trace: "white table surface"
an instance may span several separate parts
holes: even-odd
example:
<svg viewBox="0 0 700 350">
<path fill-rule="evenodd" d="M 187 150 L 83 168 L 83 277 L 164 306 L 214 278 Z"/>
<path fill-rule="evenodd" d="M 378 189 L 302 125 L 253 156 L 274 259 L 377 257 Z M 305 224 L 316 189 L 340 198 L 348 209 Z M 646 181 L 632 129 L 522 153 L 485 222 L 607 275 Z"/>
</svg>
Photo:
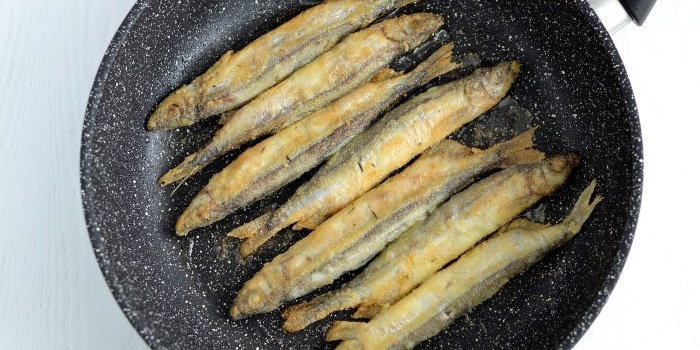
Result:
<svg viewBox="0 0 700 350">
<path fill-rule="evenodd" d="M 79 149 L 84 112 L 92 82 L 108 44 L 134 0 L 0 0 L 0 349 L 147 349 L 113 300 L 93 256 L 82 213 L 79 178 Z M 636 237 L 626 267 L 605 308 L 576 349 L 700 349 L 698 316 L 700 312 L 699 231 L 693 216 L 698 215 L 700 192 L 697 185 L 700 114 L 698 103 L 700 29 L 696 18 L 700 13 L 700 0 L 660 0 L 643 28 L 628 26 L 614 37 L 634 87 L 640 112 L 645 146 L 645 178 L 643 204 Z"/>
</svg>

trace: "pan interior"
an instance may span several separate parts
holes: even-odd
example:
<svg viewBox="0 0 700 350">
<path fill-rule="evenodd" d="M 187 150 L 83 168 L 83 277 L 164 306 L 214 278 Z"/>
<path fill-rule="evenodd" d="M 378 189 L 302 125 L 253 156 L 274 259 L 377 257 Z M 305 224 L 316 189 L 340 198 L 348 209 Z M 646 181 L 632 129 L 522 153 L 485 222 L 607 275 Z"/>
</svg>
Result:
<svg viewBox="0 0 700 350">
<path fill-rule="evenodd" d="M 98 75 L 85 122 L 81 168 L 86 220 L 97 258 L 118 303 L 140 334 L 153 348 L 332 348 L 322 340 L 330 320 L 348 316 L 340 313 L 296 335 L 282 334 L 279 311 L 234 322 L 227 320 L 227 310 L 237 291 L 263 264 L 304 234 L 286 231 L 254 258 L 242 262 L 236 255 L 237 243 L 223 240 L 224 233 L 284 201 L 309 174 L 271 196 L 206 229 L 197 230 L 190 238 L 176 238 L 172 230 L 177 216 L 214 173 L 220 170 L 240 152 L 235 152 L 186 183 L 174 194 L 156 185 L 157 178 L 209 139 L 217 127 L 215 119 L 175 132 L 147 133 L 144 122 L 159 101 L 175 88 L 202 73 L 228 49 L 236 50 L 312 5 L 307 1 L 238 1 L 139 1 L 117 36 Z M 433 339 L 418 346 L 425 349 L 481 348 L 570 348 L 583 334 L 614 286 L 632 240 L 641 195 L 642 149 L 636 109 L 624 69 L 607 35 L 582 1 L 450 0 L 426 0 L 406 8 L 401 12 L 431 11 L 445 15 L 447 29 L 459 54 L 478 52 L 484 65 L 515 58 L 522 63 L 523 72 L 511 94 L 511 102 L 533 114 L 526 124 L 538 125 L 537 146 L 545 152 L 577 151 L 584 162 L 561 191 L 538 205 L 548 222 L 561 221 L 582 189 L 596 177 L 605 200 L 584 228 L 583 232 L 572 242 L 508 284 L 501 292 Z M 475 145 L 474 128 L 490 127 L 484 119 L 452 136 L 465 144 Z M 494 124 L 509 125 L 504 113 L 496 113 Z"/>
</svg>

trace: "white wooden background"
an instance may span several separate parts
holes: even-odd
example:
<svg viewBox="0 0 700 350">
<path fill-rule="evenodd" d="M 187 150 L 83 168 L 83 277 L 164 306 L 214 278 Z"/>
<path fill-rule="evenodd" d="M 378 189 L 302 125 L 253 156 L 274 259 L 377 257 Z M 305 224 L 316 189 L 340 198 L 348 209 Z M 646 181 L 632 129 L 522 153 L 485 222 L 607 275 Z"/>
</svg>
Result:
<svg viewBox="0 0 700 350">
<path fill-rule="evenodd" d="M 0 349 L 143 349 L 147 348 L 122 314 L 108 290 L 92 253 L 82 214 L 79 181 L 79 153 L 82 121 L 90 88 L 105 49 L 134 0 L 0 0 Z M 700 75 L 698 68 L 700 29 L 697 21 L 700 8 L 698 0 L 660 0 L 644 28 L 627 27 L 614 38 L 625 62 L 637 96 L 644 133 L 646 164 L 644 201 L 636 238 L 626 267 L 618 285 L 600 316 L 578 345 L 576 349 L 700 349 L 698 316 L 700 312 L 699 229 L 694 220 L 699 208 L 698 167 L 700 112 L 698 107 Z"/>
</svg>

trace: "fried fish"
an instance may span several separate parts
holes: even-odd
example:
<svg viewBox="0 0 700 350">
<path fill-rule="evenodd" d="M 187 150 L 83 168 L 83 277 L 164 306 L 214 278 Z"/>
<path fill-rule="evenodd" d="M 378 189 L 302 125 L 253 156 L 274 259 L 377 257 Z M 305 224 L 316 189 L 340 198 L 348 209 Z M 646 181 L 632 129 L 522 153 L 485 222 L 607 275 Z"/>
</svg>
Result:
<svg viewBox="0 0 700 350">
<path fill-rule="evenodd" d="M 303 12 L 294 18 L 255 40 L 238 52 L 228 51 L 205 73 L 179 89 L 163 100 L 148 120 L 148 130 L 166 130 L 191 125 L 199 121 L 240 107 L 331 48 L 346 35 L 360 28 L 365 27 L 384 14 L 418 0 L 328 0 Z"/>
<path fill-rule="evenodd" d="M 459 64 L 451 62 L 453 45 L 449 44 L 441 48 L 411 72 L 402 75 L 389 70 L 321 110 L 308 117 L 303 119 L 247 150 L 218 174 L 213 177 L 205 188 L 195 197 L 178 222 L 178 234 L 186 230 L 182 228 L 199 227 L 221 219 L 236 210 L 282 187 L 318 165 L 366 128 L 382 113 L 399 101 L 406 93 L 438 76 L 458 68 Z"/>
<path fill-rule="evenodd" d="M 274 133 L 321 109 L 370 80 L 397 57 L 424 42 L 443 25 L 443 19 L 440 15 L 425 13 L 416 13 L 386 20 L 350 35 L 330 50 L 294 73 L 286 79 L 263 93 L 239 109 L 225 116 L 226 123 L 217 131 L 212 140 L 201 149 L 188 157 L 179 165 L 161 177 L 160 184 L 164 185 L 184 180 L 226 153 L 260 137 Z"/>
<path fill-rule="evenodd" d="M 448 84 L 433 88 L 398 107 L 389 113 L 368 130 L 359 135 L 340 150 L 316 173 L 312 179 L 300 187 L 284 205 L 234 230 L 231 235 L 254 240 L 258 246 L 268 240 L 285 227 L 296 223 L 294 229 L 313 229 L 326 219 L 375 186 L 397 169 L 403 166 L 425 150 L 496 105 L 507 93 L 517 77 L 520 66 L 516 61 L 502 63 L 494 67 L 479 69 L 470 76 Z"/>
<path fill-rule="evenodd" d="M 462 315 L 491 297 L 503 287 L 509 280 L 523 272 L 539 261 L 550 252 L 568 242 L 580 231 L 582 226 L 603 198 L 597 197 L 591 203 L 591 198 L 595 185 L 594 181 L 580 197 L 571 213 L 562 223 L 552 226 L 534 223 L 524 219 L 517 220 L 501 230 L 492 237 L 467 252 L 453 264 L 426 280 L 419 287 L 390 307 L 379 314 L 367 323 L 353 322 L 336 322 L 327 332 L 327 340 L 337 340 L 346 339 L 336 348 L 346 350 L 410 349 L 420 342 L 437 334 Z"/>
<path fill-rule="evenodd" d="M 434 146 L 403 171 L 362 196 L 323 223 L 314 231 L 264 266 L 260 272 L 244 285 L 231 309 L 231 317 L 240 318 L 255 313 L 271 311 L 277 308 L 282 302 L 296 298 L 331 283 L 345 272 L 355 270 L 363 265 L 406 229 L 422 220 L 440 204 L 469 184 L 478 176 L 493 169 L 514 164 L 534 162 L 542 159 L 545 155 L 532 149 L 534 129 L 512 140 L 486 150 L 471 149 L 451 140 L 446 140 Z"/>
<path fill-rule="evenodd" d="M 445 265 L 455 259 L 482 239 L 492 233 L 539 200 L 552 193 L 563 184 L 579 161 L 575 154 L 553 156 L 541 162 L 514 166 L 479 181 L 440 206 L 427 220 L 411 228 L 390 244 L 355 278 L 338 289 L 288 309 L 282 315 L 286 318 L 284 329 L 296 330 L 323 318 L 335 311 L 358 307 L 354 317 L 371 318 L 384 308 L 396 302 Z"/>
</svg>

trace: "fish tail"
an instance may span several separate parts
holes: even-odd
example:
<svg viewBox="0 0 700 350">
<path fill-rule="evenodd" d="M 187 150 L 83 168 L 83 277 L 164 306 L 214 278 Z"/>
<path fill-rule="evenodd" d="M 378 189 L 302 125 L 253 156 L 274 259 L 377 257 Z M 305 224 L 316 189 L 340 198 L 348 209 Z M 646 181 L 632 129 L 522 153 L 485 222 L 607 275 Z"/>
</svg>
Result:
<svg viewBox="0 0 700 350">
<path fill-rule="evenodd" d="M 304 302 L 287 308 L 282 312 L 282 318 L 284 319 L 283 330 L 288 333 L 292 333 L 300 331 L 312 324 L 326 317 L 334 312 L 350 308 L 356 305 L 356 301 L 352 298 L 346 296 L 341 292 L 330 292 L 314 299 L 308 302 Z"/>
<path fill-rule="evenodd" d="M 235 229 L 228 233 L 228 237 L 235 237 L 243 239 L 243 241 L 240 246 L 240 252 L 243 257 L 247 257 L 251 255 L 276 234 L 282 229 L 277 227 L 270 228 L 268 225 L 272 217 L 273 212 L 269 212 Z"/>
<path fill-rule="evenodd" d="M 265 228 L 273 212 L 268 212 L 249 222 L 232 230 L 232 231 L 228 233 L 228 237 L 234 237 L 243 239 L 247 239 L 256 236 L 259 232 Z"/>
<path fill-rule="evenodd" d="M 191 85 L 186 85 L 177 90 L 162 101 L 150 117 L 147 124 L 148 131 L 159 131 L 168 130 L 191 125 L 195 122 L 195 112 L 196 106 L 199 101 L 199 97 L 195 88 Z"/>
<path fill-rule="evenodd" d="M 589 217 L 595 208 L 603 199 L 603 197 L 598 196 L 593 199 L 592 198 L 593 193 L 597 185 L 597 180 L 593 180 L 589 185 L 582 193 L 577 200 L 571 212 L 561 224 L 568 227 L 568 231 L 572 237 L 577 232 L 579 232 L 583 224 Z"/>
<path fill-rule="evenodd" d="M 326 334 L 326 341 L 348 340 L 355 339 L 362 330 L 365 323 L 361 322 L 335 321 L 329 329 Z"/>
<path fill-rule="evenodd" d="M 544 160 L 545 154 L 532 148 L 534 145 L 534 136 L 537 126 L 523 133 L 509 141 L 494 146 L 490 151 L 502 154 L 500 167 L 506 167 L 519 164 L 538 162 Z"/>
<path fill-rule="evenodd" d="M 567 242 L 580 232 L 583 225 L 590 216 L 594 209 L 603 199 L 600 195 L 591 200 L 597 183 L 594 179 L 589 186 L 584 190 L 577 200 L 569 215 L 559 224 L 553 226 L 549 224 L 537 223 L 524 218 L 518 218 L 500 228 L 494 235 L 494 237 L 498 235 L 506 234 L 510 231 L 517 230 L 522 230 L 533 233 L 542 232 L 546 235 L 552 235 L 557 238 L 553 246 L 559 246 Z"/>
<path fill-rule="evenodd" d="M 174 168 L 170 170 L 165 174 L 158 180 L 159 184 L 163 187 L 172 184 L 176 182 L 183 182 L 193 175 L 201 170 L 204 167 L 194 163 L 197 155 L 196 153 L 189 156 L 178 165 Z"/>
<path fill-rule="evenodd" d="M 462 63 L 452 62 L 454 45 L 453 43 L 448 43 L 441 47 L 423 62 L 414 69 L 413 74 L 422 74 L 420 83 L 421 85 L 426 84 L 432 80 L 442 75 L 460 68 Z"/>
<path fill-rule="evenodd" d="M 525 218 L 518 218 L 505 225 L 498 229 L 494 235 L 494 237 L 497 235 L 502 234 L 509 231 L 518 229 L 530 231 L 534 231 L 544 229 L 552 226 L 548 224 L 537 223 Z"/>
</svg>

